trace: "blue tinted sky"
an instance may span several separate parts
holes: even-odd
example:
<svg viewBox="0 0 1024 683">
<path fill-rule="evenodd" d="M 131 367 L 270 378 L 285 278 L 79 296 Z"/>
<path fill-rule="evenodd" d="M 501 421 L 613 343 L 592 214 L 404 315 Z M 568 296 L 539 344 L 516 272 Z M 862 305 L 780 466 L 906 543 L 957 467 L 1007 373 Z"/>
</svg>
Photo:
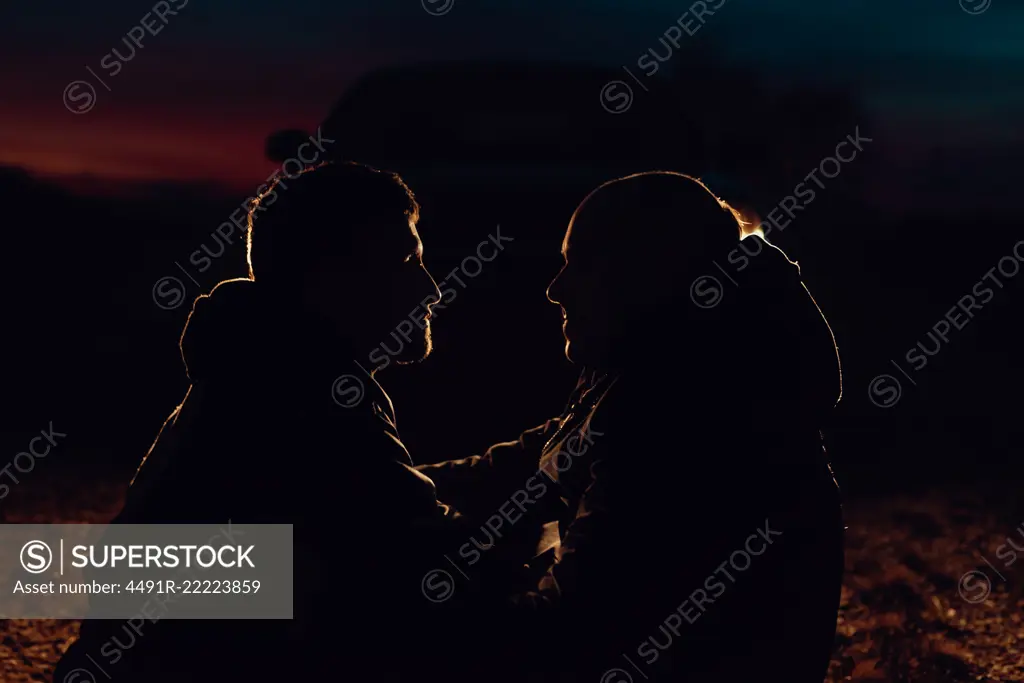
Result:
<svg viewBox="0 0 1024 683">
<path fill-rule="evenodd" d="M 103 76 L 99 61 L 115 46 L 127 53 L 121 39 L 154 5 L 153 1 L 36 2 L 0 8 L 0 69 L 4 74 L 4 97 L 0 120 L 0 161 L 50 173 L 90 173 L 113 178 L 205 178 L 242 183 L 265 176 L 260 146 L 267 131 L 286 125 L 314 125 L 347 83 L 375 66 L 439 59 L 495 57 L 631 64 L 693 3 L 661 0 L 455 0 L 447 14 L 432 17 L 418 0 L 348 0 L 336 3 L 310 0 L 168 0 L 181 8 L 108 82 L 109 92 L 98 86 L 96 104 L 87 114 L 71 114 L 61 99 L 67 84 L 78 79 L 93 81 L 87 66 Z M 852 0 L 813 3 L 790 0 L 726 0 L 695 37 L 709 42 L 724 59 L 756 70 L 767 80 L 850 84 L 877 119 L 909 136 L 908 145 L 925 148 L 935 143 L 989 147 L 1020 143 L 1024 106 L 1024 0 L 962 0 L 970 10 L 990 1 L 986 11 L 970 15 L 957 0 L 908 0 L 882 3 Z"/>
</svg>

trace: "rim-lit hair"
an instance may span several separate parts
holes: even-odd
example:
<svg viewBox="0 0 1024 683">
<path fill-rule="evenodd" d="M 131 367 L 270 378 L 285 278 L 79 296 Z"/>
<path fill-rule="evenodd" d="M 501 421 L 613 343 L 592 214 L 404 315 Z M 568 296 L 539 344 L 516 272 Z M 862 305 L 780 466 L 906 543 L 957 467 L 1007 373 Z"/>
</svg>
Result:
<svg viewBox="0 0 1024 683">
<path fill-rule="evenodd" d="M 303 256 L 314 245 L 334 244 L 343 247 L 350 245 L 355 232 L 368 221 L 401 211 L 413 226 L 419 219 L 420 208 L 412 191 L 398 174 L 354 162 L 334 162 L 328 161 L 306 168 L 291 177 L 279 177 L 250 202 L 247 214 L 246 259 L 250 279 L 255 280 L 257 268 L 264 277 L 272 273 L 286 276 L 301 269 Z M 257 238 L 256 232 L 268 231 Z M 301 254 L 296 244 L 304 247 Z M 255 268 L 254 253 L 258 256 Z"/>
</svg>

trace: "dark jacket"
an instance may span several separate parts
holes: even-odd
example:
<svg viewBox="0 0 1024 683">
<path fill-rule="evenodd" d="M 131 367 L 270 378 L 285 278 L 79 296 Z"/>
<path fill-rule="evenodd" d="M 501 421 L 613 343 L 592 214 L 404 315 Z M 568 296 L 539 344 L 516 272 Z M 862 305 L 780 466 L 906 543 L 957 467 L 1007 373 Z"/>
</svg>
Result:
<svg viewBox="0 0 1024 683">
<path fill-rule="evenodd" d="M 763 243 L 747 271 L 733 274 L 737 284 L 710 315 L 682 301 L 675 322 L 689 332 L 681 346 L 667 349 L 665 340 L 650 340 L 644 356 L 657 359 L 648 370 L 601 377 L 585 371 L 566 411 L 557 422 L 527 433 L 515 446 L 503 445 L 477 459 L 420 468 L 436 481 L 441 497 L 466 506 L 502 505 L 539 465 L 552 476 L 540 479 L 554 492 L 530 498 L 537 519 L 558 513 L 561 539 L 556 562 L 532 590 L 516 596 L 511 614 L 501 616 L 504 635 L 489 652 L 506 672 L 514 662 L 521 668 L 515 674 L 584 681 L 743 681 L 778 679 L 794 683 L 819 683 L 825 675 L 834 636 L 843 565 L 840 499 L 817 430 L 840 395 L 839 361 L 831 332 L 800 280 L 798 269 L 781 252 Z M 471 501 L 474 473 L 487 500 Z M 539 433 L 549 437 L 541 448 L 528 442 Z"/>
<path fill-rule="evenodd" d="M 90 656 L 104 665 L 115 681 L 297 680 L 304 675 L 337 674 L 340 666 L 361 678 L 385 675 L 403 662 L 383 655 L 392 650 L 396 617 L 412 628 L 431 618 L 419 589 L 428 547 L 433 552 L 457 515 L 436 500 L 433 482 L 416 471 L 398 433 L 395 415 L 388 394 L 352 360 L 363 357 L 325 326 L 269 299 L 253 281 L 237 280 L 220 283 L 210 295 L 198 298 L 180 342 L 191 385 L 183 402 L 171 414 L 139 469 L 115 523 L 294 523 L 295 621 L 198 621 L 166 619 L 143 625 L 141 638 L 114 664 L 104 660 L 100 650 L 113 633 L 126 642 L 122 621 L 85 621 L 81 636 L 58 666 L 56 681 Z"/>
</svg>

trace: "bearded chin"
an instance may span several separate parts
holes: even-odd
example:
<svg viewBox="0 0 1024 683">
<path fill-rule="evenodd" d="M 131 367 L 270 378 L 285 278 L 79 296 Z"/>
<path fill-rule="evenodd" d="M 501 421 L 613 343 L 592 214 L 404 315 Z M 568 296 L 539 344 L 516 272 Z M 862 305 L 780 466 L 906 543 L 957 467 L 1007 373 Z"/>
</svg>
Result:
<svg viewBox="0 0 1024 683">
<path fill-rule="evenodd" d="M 397 363 L 401 365 L 406 365 L 420 362 L 427 358 L 431 353 L 433 349 L 431 329 L 429 320 L 427 320 L 422 331 L 422 336 L 414 337 L 410 343 L 406 346 Z"/>
</svg>

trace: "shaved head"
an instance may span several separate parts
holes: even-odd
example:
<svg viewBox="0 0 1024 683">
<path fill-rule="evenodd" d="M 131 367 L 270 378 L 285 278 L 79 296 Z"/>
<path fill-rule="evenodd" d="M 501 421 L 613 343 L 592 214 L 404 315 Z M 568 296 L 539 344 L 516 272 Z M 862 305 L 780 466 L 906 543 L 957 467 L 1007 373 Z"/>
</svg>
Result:
<svg viewBox="0 0 1024 683">
<path fill-rule="evenodd" d="M 589 194 L 578 206 L 571 220 L 562 246 L 567 247 L 577 233 L 587 232 L 579 238 L 580 247 L 615 248 L 619 257 L 628 256 L 646 259 L 685 248 L 687 254 L 725 254 L 734 247 L 740 236 L 739 214 L 698 179 L 676 172 L 654 171 L 631 175 L 604 183 Z M 677 254 L 669 260 L 679 261 Z"/>
<path fill-rule="evenodd" d="M 622 355 L 624 346 L 634 347 L 639 338 L 655 345 L 670 336 L 667 316 L 681 293 L 685 295 L 696 270 L 704 270 L 712 260 L 722 258 L 738 245 L 743 223 L 738 213 L 697 179 L 680 173 L 655 171 L 628 176 L 605 183 L 589 194 L 574 212 L 561 247 L 566 263 L 549 288 L 548 298 L 561 306 L 565 320 L 566 354 L 572 361 L 588 364 L 609 362 L 612 355 Z"/>
</svg>

